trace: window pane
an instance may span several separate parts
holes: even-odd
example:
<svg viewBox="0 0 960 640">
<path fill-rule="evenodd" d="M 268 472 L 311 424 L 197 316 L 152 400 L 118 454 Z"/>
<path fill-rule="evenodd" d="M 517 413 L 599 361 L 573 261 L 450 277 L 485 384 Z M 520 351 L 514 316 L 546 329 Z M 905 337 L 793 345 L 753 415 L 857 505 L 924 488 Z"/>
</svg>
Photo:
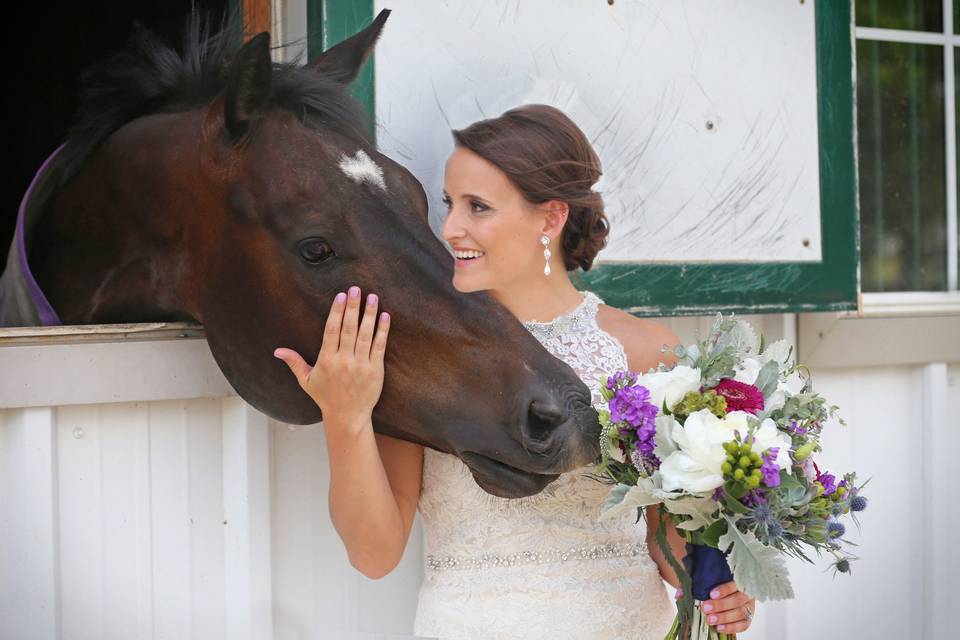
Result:
<svg viewBox="0 0 960 640">
<path fill-rule="evenodd" d="M 857 44 L 858 137 L 861 244 L 861 278 L 863 291 L 946 290 L 944 111 L 942 47 L 938 46 L 859 40 Z"/>
<path fill-rule="evenodd" d="M 857 26 L 906 30 L 943 32 L 943 23 L 942 0 L 857 0 L 855 11 Z"/>
</svg>

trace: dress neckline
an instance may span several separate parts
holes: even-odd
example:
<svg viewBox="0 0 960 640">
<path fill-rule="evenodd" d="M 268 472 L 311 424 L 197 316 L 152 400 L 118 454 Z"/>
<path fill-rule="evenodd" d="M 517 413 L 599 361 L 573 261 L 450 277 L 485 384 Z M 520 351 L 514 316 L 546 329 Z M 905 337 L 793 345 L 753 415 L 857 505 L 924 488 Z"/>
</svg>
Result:
<svg viewBox="0 0 960 640">
<path fill-rule="evenodd" d="M 572 309 L 547 322 L 533 321 L 522 321 L 523 325 L 530 331 L 534 333 L 560 333 L 571 329 L 585 321 L 590 320 L 595 316 L 598 304 L 603 301 L 591 291 L 584 291 L 582 300 Z"/>
</svg>

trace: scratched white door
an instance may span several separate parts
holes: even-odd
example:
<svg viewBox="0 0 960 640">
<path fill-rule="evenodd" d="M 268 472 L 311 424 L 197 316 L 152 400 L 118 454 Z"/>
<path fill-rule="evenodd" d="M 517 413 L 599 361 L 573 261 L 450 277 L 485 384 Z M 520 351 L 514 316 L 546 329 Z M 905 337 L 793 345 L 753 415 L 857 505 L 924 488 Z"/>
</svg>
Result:
<svg viewBox="0 0 960 640">
<path fill-rule="evenodd" d="M 599 255 L 599 261 L 690 262 L 820 261 L 819 183 L 814 2 L 654 0 L 557 2 L 553 0 L 421 0 L 403 3 L 376 0 L 375 9 L 393 9 L 376 51 L 376 101 L 379 145 L 384 152 L 409 168 L 425 184 L 434 226 L 440 221 L 443 161 L 452 149 L 450 130 L 528 102 L 546 103 L 563 109 L 583 129 L 597 150 L 605 170 L 598 189 L 604 196 L 613 231 L 608 246 Z"/>
</svg>

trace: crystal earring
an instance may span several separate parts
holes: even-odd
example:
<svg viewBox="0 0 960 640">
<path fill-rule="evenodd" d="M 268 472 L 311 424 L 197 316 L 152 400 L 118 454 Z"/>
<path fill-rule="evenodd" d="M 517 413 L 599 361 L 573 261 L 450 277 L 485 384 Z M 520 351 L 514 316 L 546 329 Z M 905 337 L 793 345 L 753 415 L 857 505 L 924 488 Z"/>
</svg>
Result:
<svg viewBox="0 0 960 640">
<path fill-rule="evenodd" d="M 545 266 L 543 272 L 545 276 L 549 276 L 551 272 L 549 261 L 551 254 L 549 247 L 550 238 L 545 234 L 540 237 L 540 241 L 544 248 L 543 254 L 545 261 Z"/>
</svg>

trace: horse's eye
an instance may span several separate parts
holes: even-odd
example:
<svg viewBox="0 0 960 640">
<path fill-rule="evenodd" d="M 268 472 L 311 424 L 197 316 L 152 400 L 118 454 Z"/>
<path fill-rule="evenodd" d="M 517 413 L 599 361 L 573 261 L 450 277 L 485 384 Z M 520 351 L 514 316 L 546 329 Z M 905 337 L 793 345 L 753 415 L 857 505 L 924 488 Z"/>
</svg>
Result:
<svg viewBox="0 0 960 640">
<path fill-rule="evenodd" d="M 298 247 L 301 257 L 308 262 L 312 264 L 318 264 L 334 256 L 335 254 L 331 246 L 323 238 L 309 238 L 300 242 Z"/>
</svg>

